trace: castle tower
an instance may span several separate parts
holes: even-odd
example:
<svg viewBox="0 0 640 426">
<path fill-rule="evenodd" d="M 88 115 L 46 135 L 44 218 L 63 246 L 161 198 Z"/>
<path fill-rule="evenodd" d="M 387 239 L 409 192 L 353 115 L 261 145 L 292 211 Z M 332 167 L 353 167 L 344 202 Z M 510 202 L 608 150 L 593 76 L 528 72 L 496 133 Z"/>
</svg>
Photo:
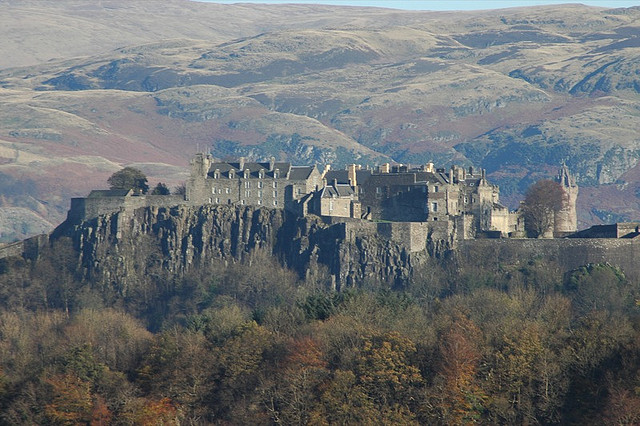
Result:
<svg viewBox="0 0 640 426">
<path fill-rule="evenodd" d="M 575 181 L 575 178 L 571 175 L 567 166 L 563 164 L 559 171 L 556 181 L 561 185 L 567 198 L 567 201 L 564 207 L 556 214 L 554 228 L 554 234 L 560 236 L 570 233 L 577 232 L 577 216 L 576 203 L 579 189 Z"/>
<path fill-rule="evenodd" d="M 201 153 L 197 153 L 191 161 L 190 161 L 191 169 L 190 177 L 186 185 L 186 200 L 196 203 L 203 203 L 207 199 L 206 182 L 206 178 L 213 160 L 212 156 L 209 154 Z"/>
</svg>

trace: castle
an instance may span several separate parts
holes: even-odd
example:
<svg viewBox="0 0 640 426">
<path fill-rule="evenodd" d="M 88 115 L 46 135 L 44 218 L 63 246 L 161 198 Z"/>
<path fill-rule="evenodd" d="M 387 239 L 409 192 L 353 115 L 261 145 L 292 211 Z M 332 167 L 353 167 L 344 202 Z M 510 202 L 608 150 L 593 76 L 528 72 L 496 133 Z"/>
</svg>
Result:
<svg viewBox="0 0 640 426">
<path fill-rule="evenodd" d="M 168 207 L 176 205 L 248 205 L 283 209 L 301 216 L 312 214 L 333 222 L 350 221 L 422 223 L 429 233 L 435 233 L 441 240 L 512 237 L 524 237 L 524 221 L 520 211 L 511 211 L 499 202 L 499 187 L 489 183 L 484 170 L 454 166 L 449 169 L 437 168 L 431 163 L 416 167 L 401 165 L 384 164 L 375 168 L 365 168 L 352 164 L 344 170 L 333 170 L 328 165 L 321 171 L 315 166 L 298 166 L 272 159 L 265 162 L 249 162 L 242 158 L 235 161 L 218 161 L 208 154 L 199 153 L 192 159 L 190 174 L 184 195 L 159 196 L 134 194 L 126 191 L 108 190 L 92 191 L 88 198 L 74 198 L 68 218 L 75 222 L 115 211 L 125 211 L 146 206 Z M 556 180 L 563 186 L 568 202 L 555 218 L 554 235 L 563 236 L 577 231 L 576 203 L 578 188 L 567 167 L 563 165 Z"/>
</svg>

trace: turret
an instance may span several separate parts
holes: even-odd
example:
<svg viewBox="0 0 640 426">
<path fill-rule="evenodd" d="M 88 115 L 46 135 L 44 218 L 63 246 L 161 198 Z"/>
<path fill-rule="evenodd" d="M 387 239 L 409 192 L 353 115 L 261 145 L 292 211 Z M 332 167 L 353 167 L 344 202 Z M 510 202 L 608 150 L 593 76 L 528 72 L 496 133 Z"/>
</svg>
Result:
<svg viewBox="0 0 640 426">
<path fill-rule="evenodd" d="M 554 234 L 560 236 L 577 231 L 577 214 L 576 203 L 579 189 L 574 177 L 570 173 L 566 164 L 563 164 L 560 169 L 558 174 L 556 180 L 562 187 L 565 194 L 565 200 L 564 207 L 555 215 Z"/>
</svg>

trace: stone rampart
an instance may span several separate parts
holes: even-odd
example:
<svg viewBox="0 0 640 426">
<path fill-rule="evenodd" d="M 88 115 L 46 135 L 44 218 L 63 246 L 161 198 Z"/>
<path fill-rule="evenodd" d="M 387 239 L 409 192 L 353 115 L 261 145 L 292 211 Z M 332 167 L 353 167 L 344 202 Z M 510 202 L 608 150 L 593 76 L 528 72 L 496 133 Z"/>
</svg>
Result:
<svg viewBox="0 0 640 426">
<path fill-rule="evenodd" d="M 0 246 L 0 259 L 11 257 L 16 257 L 21 256 L 24 251 L 24 241 L 16 242 Z"/>
<path fill-rule="evenodd" d="M 474 265 L 480 264 L 484 267 L 498 267 L 502 264 L 525 264 L 533 259 L 540 259 L 556 264 L 564 271 L 569 271 L 590 263 L 606 263 L 620 267 L 629 279 L 640 280 L 640 266 L 637 261 L 640 255 L 640 241 L 633 239 L 618 239 L 582 238 L 580 239 L 528 239 L 470 240 L 460 241 L 456 250 L 455 255 L 461 264 Z"/>
<path fill-rule="evenodd" d="M 182 195 L 141 195 L 139 196 L 110 196 L 90 198 L 71 198 L 71 206 L 67 218 L 70 223 L 77 224 L 83 221 L 103 215 L 110 214 L 125 210 L 130 211 L 143 207 L 168 207 L 187 204 Z"/>
<path fill-rule="evenodd" d="M 49 236 L 46 234 L 41 234 L 22 241 L 12 243 L 0 246 L 0 259 L 12 257 L 22 257 L 26 259 L 36 259 L 39 255 L 41 249 L 49 240 Z"/>
</svg>

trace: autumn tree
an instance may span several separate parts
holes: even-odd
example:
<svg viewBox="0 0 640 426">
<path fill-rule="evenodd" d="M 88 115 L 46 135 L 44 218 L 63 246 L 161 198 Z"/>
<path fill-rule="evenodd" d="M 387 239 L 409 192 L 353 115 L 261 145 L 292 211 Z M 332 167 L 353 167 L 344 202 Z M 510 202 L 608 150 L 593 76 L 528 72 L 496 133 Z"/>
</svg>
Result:
<svg viewBox="0 0 640 426">
<path fill-rule="evenodd" d="M 149 189 L 147 182 L 147 177 L 138 169 L 131 167 L 126 167 L 116 172 L 108 178 L 108 182 L 112 190 L 127 190 L 132 189 L 136 192 L 146 194 Z"/>
<path fill-rule="evenodd" d="M 541 180 L 530 186 L 525 195 L 523 210 L 526 232 L 533 237 L 541 237 L 546 233 L 553 229 L 555 215 L 563 208 L 567 201 L 564 191 L 559 183 L 551 180 Z"/>
</svg>

